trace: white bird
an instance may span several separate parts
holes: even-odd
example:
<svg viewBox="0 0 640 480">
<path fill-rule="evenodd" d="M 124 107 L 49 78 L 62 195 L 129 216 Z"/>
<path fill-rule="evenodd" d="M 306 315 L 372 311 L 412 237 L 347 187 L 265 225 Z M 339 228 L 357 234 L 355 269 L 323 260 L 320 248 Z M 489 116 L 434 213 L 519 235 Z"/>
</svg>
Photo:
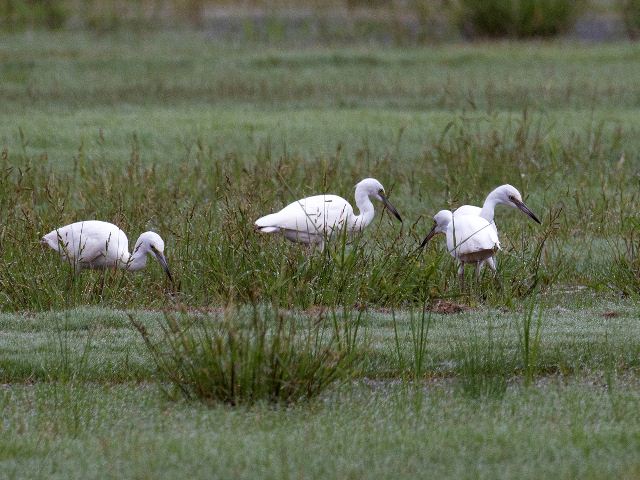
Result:
<svg viewBox="0 0 640 480">
<path fill-rule="evenodd" d="M 506 205 L 512 207 L 518 208 L 539 224 L 541 223 L 535 214 L 523 203 L 521 193 L 514 187 L 508 184 L 504 184 L 494 189 L 486 198 L 482 207 L 468 205 L 464 205 L 455 210 L 453 216 L 466 215 L 475 215 L 484 218 L 490 223 L 494 224 L 494 210 L 497 205 Z"/>
<path fill-rule="evenodd" d="M 337 195 L 325 194 L 308 197 L 296 201 L 288 205 L 278 212 L 264 216 L 255 221 L 255 226 L 258 231 L 265 233 L 282 232 L 288 240 L 309 245 L 319 244 L 323 249 L 325 239 L 345 228 L 347 232 L 359 231 L 366 227 L 372 220 L 374 216 L 374 207 L 369 197 L 380 200 L 398 220 L 403 222 L 397 210 L 387 199 L 382 184 L 373 178 L 366 178 L 358 183 L 355 188 L 355 202 L 361 214 L 355 215 L 352 206 L 343 198 Z"/>
<path fill-rule="evenodd" d="M 128 250 L 128 239 L 124 232 L 115 225 L 104 221 L 91 220 L 77 222 L 55 229 L 42 237 L 41 244 L 49 247 L 59 253 L 63 261 L 70 262 L 77 269 L 89 268 L 94 269 L 119 268 L 131 271 L 135 271 L 145 268 L 147 261 L 147 254 L 152 255 L 157 259 L 171 281 L 173 281 L 164 253 L 164 243 L 162 239 L 157 233 L 149 231 L 141 234 L 136 243 L 132 254 Z"/>
<path fill-rule="evenodd" d="M 446 237 L 447 251 L 460 262 L 458 272 L 461 284 L 464 285 L 464 267 L 466 263 L 476 264 L 476 277 L 478 277 L 482 263 L 486 261 L 495 273 L 495 264 L 489 261 L 500 248 L 500 244 L 497 233 L 490 223 L 484 218 L 476 215 L 454 215 L 450 210 L 441 210 L 434 217 L 434 226 L 421 244 L 423 248 L 433 236 L 439 233 L 444 233 Z"/>
<path fill-rule="evenodd" d="M 482 207 L 467 205 L 460 206 L 453 213 L 454 218 L 464 215 L 472 215 L 481 217 L 488 221 L 497 235 L 497 230 L 494 219 L 495 209 L 496 205 L 503 205 L 518 208 L 539 224 L 541 223 L 537 217 L 525 204 L 519 191 L 514 187 L 508 184 L 497 187 L 489 193 L 484 202 Z M 494 257 L 490 257 L 485 261 L 495 273 L 496 266 Z"/>
</svg>

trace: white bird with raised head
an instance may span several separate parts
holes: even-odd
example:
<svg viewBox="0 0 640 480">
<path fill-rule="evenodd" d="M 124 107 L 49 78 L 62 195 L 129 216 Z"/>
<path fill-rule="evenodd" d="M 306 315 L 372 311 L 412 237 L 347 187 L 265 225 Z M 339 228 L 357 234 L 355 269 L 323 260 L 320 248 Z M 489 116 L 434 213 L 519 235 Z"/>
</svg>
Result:
<svg viewBox="0 0 640 480">
<path fill-rule="evenodd" d="M 157 233 L 149 231 L 141 234 L 134 247 L 133 253 L 129 253 L 127 235 L 115 225 L 107 222 L 93 220 L 77 222 L 55 229 L 42 237 L 41 244 L 49 247 L 59 253 L 63 261 L 71 263 L 75 269 L 80 270 L 84 268 L 96 269 L 119 268 L 130 271 L 142 270 L 147 264 L 147 255 L 151 255 L 157 259 L 171 281 L 173 281 L 164 253 L 164 241 Z"/>
<path fill-rule="evenodd" d="M 381 201 L 392 214 L 402 223 L 402 220 L 396 208 L 390 203 L 385 194 L 384 188 L 380 182 L 372 178 L 368 178 L 359 182 L 355 188 L 355 202 L 361 214 L 355 215 L 352 206 L 343 198 L 337 195 L 325 194 L 308 197 L 293 202 L 278 212 L 258 218 L 255 223 L 256 230 L 265 233 L 271 233 L 282 232 L 288 240 L 309 245 L 319 245 L 323 249 L 325 239 L 330 238 L 333 234 L 345 229 L 348 233 L 361 230 L 367 226 L 374 219 L 374 208 L 371 198 Z"/>
<path fill-rule="evenodd" d="M 492 258 L 500 248 L 497 232 L 485 218 L 474 215 L 454 215 L 450 210 L 441 210 L 434 217 L 434 226 L 421 244 L 422 249 L 435 234 L 442 233 L 446 235 L 446 243 L 448 252 L 460 262 L 458 272 L 461 284 L 464 285 L 464 264 L 476 264 L 476 278 L 480 273 L 480 268 L 483 262 L 487 262 L 491 269 L 495 272 L 495 264 Z"/>
<path fill-rule="evenodd" d="M 504 184 L 491 191 L 485 200 L 482 207 L 470 205 L 462 205 L 453 212 L 453 217 L 459 217 L 465 215 L 470 215 L 482 217 L 490 223 L 497 236 L 497 230 L 494 218 L 496 205 L 504 205 L 519 209 L 539 224 L 541 223 L 537 216 L 531 211 L 523 201 L 520 192 L 514 187 L 508 184 Z M 492 256 L 485 261 L 495 273 L 496 269 L 495 258 Z"/>
<path fill-rule="evenodd" d="M 529 209 L 523 201 L 520 192 L 514 187 L 508 184 L 497 187 L 489 193 L 484 202 L 482 207 L 468 205 L 464 205 L 456 209 L 453 213 L 454 216 L 469 215 L 474 215 L 482 217 L 495 226 L 494 221 L 495 207 L 498 205 L 505 205 L 519 209 L 539 224 L 541 223 L 537 216 Z"/>
</svg>

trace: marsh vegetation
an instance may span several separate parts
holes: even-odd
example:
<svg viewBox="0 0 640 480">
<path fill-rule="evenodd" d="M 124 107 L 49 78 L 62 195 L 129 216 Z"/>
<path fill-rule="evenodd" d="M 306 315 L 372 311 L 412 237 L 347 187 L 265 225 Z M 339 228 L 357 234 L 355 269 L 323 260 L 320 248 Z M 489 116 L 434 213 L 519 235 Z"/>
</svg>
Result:
<svg viewBox="0 0 640 480">
<path fill-rule="evenodd" d="M 8 477 L 160 476 L 191 475 L 196 477 L 389 476 L 412 478 L 426 470 L 439 477 L 632 477 L 639 472 L 637 435 L 640 265 L 638 253 L 639 50 L 632 43 L 591 46 L 545 43 L 446 45 L 423 48 L 304 46 L 253 47 L 209 42 L 203 34 L 183 31 L 104 34 L 27 32 L 6 35 L 0 49 L 1 154 L 0 163 L 0 407 L 0 457 Z M 369 175 L 379 179 L 405 220 L 402 226 L 379 208 L 373 223 L 360 237 L 342 238 L 316 253 L 253 231 L 253 220 L 304 196 L 327 191 L 352 200 L 354 183 Z M 496 211 L 504 251 L 499 253 L 497 279 L 487 274 L 466 290 L 459 289 L 455 266 L 439 238 L 422 253 L 416 250 L 439 209 L 480 203 L 493 186 L 514 183 L 542 221 L 541 227 L 509 209 Z M 161 233 L 176 284 L 170 284 L 157 264 L 137 276 L 117 271 L 85 271 L 78 276 L 52 252 L 41 249 L 39 238 L 56 227 L 91 217 L 113 222 L 132 235 L 152 229 Z"/>
</svg>

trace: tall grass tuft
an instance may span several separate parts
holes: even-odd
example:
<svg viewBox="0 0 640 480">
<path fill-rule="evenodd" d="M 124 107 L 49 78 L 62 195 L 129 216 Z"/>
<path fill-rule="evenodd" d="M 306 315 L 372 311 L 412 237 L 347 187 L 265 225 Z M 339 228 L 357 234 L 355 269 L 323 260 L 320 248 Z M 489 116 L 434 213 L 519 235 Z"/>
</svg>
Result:
<svg viewBox="0 0 640 480">
<path fill-rule="evenodd" d="M 456 341 L 453 346 L 453 357 L 456 363 L 457 383 L 458 390 L 465 396 L 473 398 L 483 398 L 488 397 L 501 398 L 506 392 L 509 377 L 513 372 L 513 360 L 503 339 L 496 338 L 496 328 L 490 319 L 486 331 L 486 336 L 479 334 L 476 328 L 467 335 L 465 339 Z"/>
<path fill-rule="evenodd" d="M 531 301 L 525 312 L 519 336 L 519 347 L 524 375 L 524 381 L 527 386 L 531 384 L 536 374 L 539 370 L 538 364 L 540 356 L 542 325 L 542 308 L 541 306 L 534 320 L 535 309 L 538 302 Z"/>
<path fill-rule="evenodd" d="M 425 304 L 421 310 L 420 314 L 416 315 L 413 309 L 409 310 L 408 316 L 409 324 L 410 346 L 411 355 L 409 359 L 405 358 L 401 344 L 405 342 L 400 338 L 398 324 L 395 310 L 392 311 L 392 320 L 394 331 L 395 350 L 398 368 L 401 372 L 408 372 L 412 380 L 417 381 L 421 380 L 425 371 L 425 365 L 427 354 L 427 343 L 429 331 L 432 322 L 431 311 L 428 312 Z"/>
<path fill-rule="evenodd" d="M 453 122 L 423 154 L 398 158 L 395 169 L 392 156 L 362 160 L 358 158 L 336 164 L 334 157 L 311 158 L 279 151 L 266 141 L 253 158 L 236 150 L 220 156 L 206 139 L 197 138 L 173 164 L 144 160 L 151 153 L 138 136 L 132 133 L 128 149 L 106 155 L 81 143 L 70 168 L 60 168 L 46 153 L 31 146 L 32 136 L 20 130 L 19 143 L 3 150 L 0 157 L 0 280 L 0 308 L 4 311 L 65 309 L 83 305 L 152 309 L 173 308 L 176 301 L 198 307 L 253 303 L 271 299 L 288 308 L 308 309 L 312 306 L 361 305 L 380 307 L 418 308 L 426 297 L 438 298 L 456 293 L 455 265 L 439 241 L 419 255 L 415 251 L 426 230 L 424 219 L 443 207 L 480 203 L 490 190 L 507 181 L 515 183 L 544 222 L 540 227 L 517 213 L 499 209 L 497 216 L 503 250 L 497 257 L 500 288 L 487 276 L 480 289 L 489 304 L 512 306 L 517 299 L 558 284 L 591 284 L 633 286 L 638 280 L 624 284 L 628 271 L 619 271 L 617 280 L 608 274 L 610 252 L 604 251 L 604 242 L 620 243 L 619 231 L 635 242 L 626 207 L 637 200 L 632 161 L 623 164 L 614 172 L 608 167 L 612 158 L 620 158 L 617 141 L 610 141 L 602 128 L 590 128 L 563 141 L 526 114 L 485 129 L 465 115 Z M 322 191 L 340 194 L 352 201 L 353 186 L 365 173 L 380 179 L 407 220 L 402 227 L 379 209 L 374 220 L 362 234 L 332 239 L 323 252 L 310 252 L 275 235 L 260 235 L 253 230 L 254 220 L 299 198 Z M 155 230 L 165 239 L 167 256 L 179 288 L 173 290 L 154 261 L 142 273 L 84 271 L 78 276 L 52 250 L 43 250 L 38 239 L 55 228 L 84 218 L 114 222 L 129 235 L 130 247 L 142 231 Z M 568 170 L 577 172 L 580 189 L 562 189 Z M 124 193 L 116 187 L 124 181 L 137 187 Z M 602 173 L 602 178 L 589 173 L 589 165 Z"/>
<path fill-rule="evenodd" d="M 499 257 L 499 279 L 500 287 L 494 294 L 499 301 L 495 303 L 511 304 L 514 300 L 523 298 L 533 295 L 540 289 L 544 289 L 556 283 L 566 268 L 562 259 L 558 258 L 553 260 L 553 266 L 545 263 L 545 246 L 553 242 L 559 229 L 559 218 L 563 209 L 551 209 L 548 215 L 544 217 L 542 226 L 523 225 L 517 238 L 502 235 L 503 251 Z M 503 275 L 501 271 L 506 271 L 508 275 Z"/>
<path fill-rule="evenodd" d="M 262 401 L 288 404 L 317 396 L 334 382 L 346 378 L 357 365 L 360 343 L 358 334 L 362 313 L 328 317 L 323 313 L 314 318 L 295 316 L 272 307 L 261 307 L 254 305 L 250 310 L 227 308 L 223 313 L 197 316 L 166 314 L 161 324 L 163 335 L 159 340 L 153 338 L 144 325 L 130 315 L 131 322 L 141 335 L 156 364 L 161 383 L 171 385 L 188 400 L 200 400 L 206 403 L 224 403 L 232 405 L 246 405 Z"/>
<path fill-rule="evenodd" d="M 76 350 L 80 345 L 75 345 L 71 337 L 70 318 L 70 312 L 65 312 L 61 315 L 56 315 L 53 317 L 55 332 L 55 344 L 56 350 L 55 361 L 51 362 L 46 368 L 49 380 L 60 382 L 67 382 L 82 381 L 85 374 L 92 349 L 94 330 L 88 328 L 88 335 L 80 351 L 80 356 Z"/>
</svg>

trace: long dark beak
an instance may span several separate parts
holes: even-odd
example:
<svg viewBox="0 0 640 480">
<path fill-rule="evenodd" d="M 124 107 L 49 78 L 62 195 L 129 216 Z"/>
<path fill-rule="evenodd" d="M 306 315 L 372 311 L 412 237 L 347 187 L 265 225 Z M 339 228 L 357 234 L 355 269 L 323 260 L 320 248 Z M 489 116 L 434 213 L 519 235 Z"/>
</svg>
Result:
<svg viewBox="0 0 640 480">
<path fill-rule="evenodd" d="M 153 252 L 158 261 L 166 273 L 171 282 L 173 283 L 173 279 L 166 259 L 164 255 L 160 252 L 154 249 Z"/>
<path fill-rule="evenodd" d="M 389 201 L 384 194 L 380 193 L 379 194 L 379 195 L 383 203 L 388 210 L 401 222 L 403 222 L 403 221 L 400 215 L 397 210 Z"/>
<path fill-rule="evenodd" d="M 436 235 L 436 232 L 437 224 L 434 224 L 433 228 L 431 230 L 428 234 L 423 241 L 420 246 L 421 249 L 424 248 L 431 238 Z"/>
<path fill-rule="evenodd" d="M 518 208 L 532 219 L 539 224 L 541 224 L 541 222 L 533 212 L 522 202 L 516 199 L 512 199 L 512 201 L 516 206 Z"/>
</svg>

